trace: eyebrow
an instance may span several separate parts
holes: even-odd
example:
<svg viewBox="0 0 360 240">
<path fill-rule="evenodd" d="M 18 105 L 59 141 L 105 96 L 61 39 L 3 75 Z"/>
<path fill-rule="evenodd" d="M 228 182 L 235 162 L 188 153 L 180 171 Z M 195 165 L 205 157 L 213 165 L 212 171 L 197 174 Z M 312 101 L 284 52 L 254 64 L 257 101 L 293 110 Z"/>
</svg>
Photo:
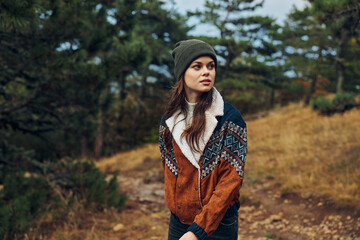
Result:
<svg viewBox="0 0 360 240">
<path fill-rule="evenodd" d="M 203 64 L 203 62 L 199 61 L 196 61 L 192 62 L 192 64 Z M 206 64 L 213 63 L 214 63 L 214 61 L 211 61 Z"/>
</svg>

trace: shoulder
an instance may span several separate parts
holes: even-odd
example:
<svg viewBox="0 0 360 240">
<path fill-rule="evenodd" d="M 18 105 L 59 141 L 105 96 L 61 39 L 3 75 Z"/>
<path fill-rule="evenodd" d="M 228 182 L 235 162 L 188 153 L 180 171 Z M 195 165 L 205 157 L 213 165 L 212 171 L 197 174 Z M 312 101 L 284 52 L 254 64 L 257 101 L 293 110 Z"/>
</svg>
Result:
<svg viewBox="0 0 360 240">
<path fill-rule="evenodd" d="M 240 111 L 230 104 L 226 102 L 224 102 L 224 114 L 221 120 L 222 123 L 228 122 L 232 122 L 241 127 L 246 127 L 246 123 L 241 114 Z"/>
</svg>

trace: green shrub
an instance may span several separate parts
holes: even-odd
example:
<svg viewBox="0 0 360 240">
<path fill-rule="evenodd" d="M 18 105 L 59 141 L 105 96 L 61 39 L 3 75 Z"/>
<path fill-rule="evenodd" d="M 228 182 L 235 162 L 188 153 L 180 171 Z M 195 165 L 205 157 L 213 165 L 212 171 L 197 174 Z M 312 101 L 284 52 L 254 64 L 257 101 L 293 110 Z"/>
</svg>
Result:
<svg viewBox="0 0 360 240">
<path fill-rule="evenodd" d="M 325 114 L 331 114 L 333 108 L 333 104 L 332 103 L 329 99 L 323 98 L 315 98 L 317 99 L 313 99 L 310 103 L 313 110 L 318 110 L 320 113 Z"/>
<path fill-rule="evenodd" d="M 352 108 L 356 105 L 355 96 L 355 94 L 351 93 L 337 93 L 332 101 L 333 107 L 336 111 L 337 112 L 343 112 Z"/>
<path fill-rule="evenodd" d="M 269 239 L 272 239 L 274 236 L 274 234 L 270 233 L 266 233 L 265 237 Z"/>
<path fill-rule="evenodd" d="M 157 143 L 159 139 L 159 130 L 157 126 L 156 128 L 154 128 L 150 129 L 149 134 L 149 135 L 144 137 L 144 141 L 147 143 Z"/>
<path fill-rule="evenodd" d="M 351 93 L 337 93 L 334 98 L 330 101 L 331 100 L 321 97 L 323 98 L 318 98 L 314 99 L 311 101 L 311 105 L 313 110 L 317 110 L 322 114 L 326 115 L 330 115 L 336 113 L 343 112 L 351 109 L 356 106 L 357 106 L 355 99 L 355 94 Z"/>
<path fill-rule="evenodd" d="M 87 162 L 78 162 L 73 165 L 73 175 L 72 179 L 74 196 L 75 195 L 80 199 L 84 199 L 86 206 L 91 206 L 97 209 L 102 209 L 106 207 L 114 207 L 119 208 L 124 205 L 126 199 L 126 195 L 119 193 L 119 186 L 116 180 L 116 176 L 113 176 L 109 182 L 106 182 L 105 177 L 106 177 L 93 163 Z"/>
<path fill-rule="evenodd" d="M 31 226 L 36 225 L 36 221 L 49 210 L 57 212 L 64 212 L 60 207 L 70 208 L 76 199 L 85 205 L 88 209 L 99 210 L 108 207 L 121 208 L 125 203 L 126 199 L 126 195 L 119 192 L 119 187 L 116 176 L 112 177 L 108 183 L 105 176 L 92 162 L 60 162 L 56 163 L 49 163 L 46 167 L 48 174 L 33 174 L 16 171 L 1 171 L 0 184 L 4 186 L 0 191 L 0 240 L 12 240 L 22 238 Z M 60 199 L 58 194 L 63 193 L 68 196 L 72 194 L 72 198 L 68 201 L 59 203 Z M 62 193 L 53 191 L 53 187 L 60 188 Z"/>
<path fill-rule="evenodd" d="M 11 215 L 9 207 L 6 205 L 5 205 L 4 201 L 0 201 L 0 239 L 9 239 L 10 225 L 10 215 Z"/>
<path fill-rule="evenodd" d="M 126 194 L 121 194 L 118 189 L 119 189 L 119 185 L 117 181 L 117 177 L 118 176 L 114 175 L 109 182 L 106 187 L 105 192 L 107 196 L 106 198 L 106 202 L 107 206 L 112 206 L 118 208 L 122 207 L 125 203 L 127 199 L 127 198 Z"/>
<path fill-rule="evenodd" d="M 33 177 L 25 177 L 23 172 L 10 172 L 5 175 L 3 183 L 4 187 L 0 192 L 0 239 L 14 239 L 26 232 L 30 225 L 32 220 L 36 219 L 44 211 L 42 211 L 47 202 L 50 198 L 50 187 L 45 179 L 41 176 Z"/>
</svg>

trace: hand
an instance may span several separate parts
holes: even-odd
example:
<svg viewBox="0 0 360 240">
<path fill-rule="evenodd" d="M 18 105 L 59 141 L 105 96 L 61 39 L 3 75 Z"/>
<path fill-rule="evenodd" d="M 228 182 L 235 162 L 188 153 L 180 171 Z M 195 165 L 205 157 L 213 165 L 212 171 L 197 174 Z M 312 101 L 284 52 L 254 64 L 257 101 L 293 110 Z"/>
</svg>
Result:
<svg viewBox="0 0 360 240">
<path fill-rule="evenodd" d="M 190 231 L 189 231 L 183 235 L 179 240 L 198 240 L 198 239 L 194 233 Z"/>
</svg>

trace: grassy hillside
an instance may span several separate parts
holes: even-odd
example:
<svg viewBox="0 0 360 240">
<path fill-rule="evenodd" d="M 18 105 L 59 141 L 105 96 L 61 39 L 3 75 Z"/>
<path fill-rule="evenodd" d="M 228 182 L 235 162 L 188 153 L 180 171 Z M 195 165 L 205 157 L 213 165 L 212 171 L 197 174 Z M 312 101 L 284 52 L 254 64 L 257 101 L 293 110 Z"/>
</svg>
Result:
<svg viewBox="0 0 360 240">
<path fill-rule="evenodd" d="M 277 183 L 283 193 L 295 192 L 315 197 L 326 197 L 342 206 L 356 206 L 360 209 L 360 109 L 355 109 L 341 114 L 337 114 L 330 117 L 322 116 L 308 107 L 303 107 L 299 104 L 292 104 L 271 112 L 265 117 L 247 122 L 248 128 L 248 153 L 246 167 L 245 184 L 250 184 L 255 181 L 271 179 Z M 124 172 L 133 170 L 143 163 L 145 157 L 156 158 L 160 157 L 157 144 L 152 144 L 129 152 L 121 153 L 110 158 L 102 159 L 97 165 L 103 172 Z M 159 168 L 161 167 L 159 160 Z"/>
<path fill-rule="evenodd" d="M 159 146 L 156 144 L 149 144 L 142 147 L 133 150 L 120 153 L 108 158 L 104 158 L 97 162 L 96 161 L 96 166 L 103 172 L 110 174 L 115 172 L 120 173 L 128 172 L 132 170 L 136 170 L 141 165 L 146 165 L 146 160 L 149 159 L 160 159 Z M 160 160 L 159 161 L 158 167 L 161 168 Z"/>
<path fill-rule="evenodd" d="M 281 188 L 283 193 L 290 192 L 297 192 L 313 196 L 325 196 L 343 206 L 348 205 L 360 207 L 360 110 L 356 109 L 329 117 L 319 115 L 308 107 L 304 108 L 297 104 L 292 104 L 275 112 L 264 118 L 248 122 L 248 141 L 249 153 L 247 159 L 246 173 L 248 181 L 266 178 L 274 179 Z"/>
</svg>

